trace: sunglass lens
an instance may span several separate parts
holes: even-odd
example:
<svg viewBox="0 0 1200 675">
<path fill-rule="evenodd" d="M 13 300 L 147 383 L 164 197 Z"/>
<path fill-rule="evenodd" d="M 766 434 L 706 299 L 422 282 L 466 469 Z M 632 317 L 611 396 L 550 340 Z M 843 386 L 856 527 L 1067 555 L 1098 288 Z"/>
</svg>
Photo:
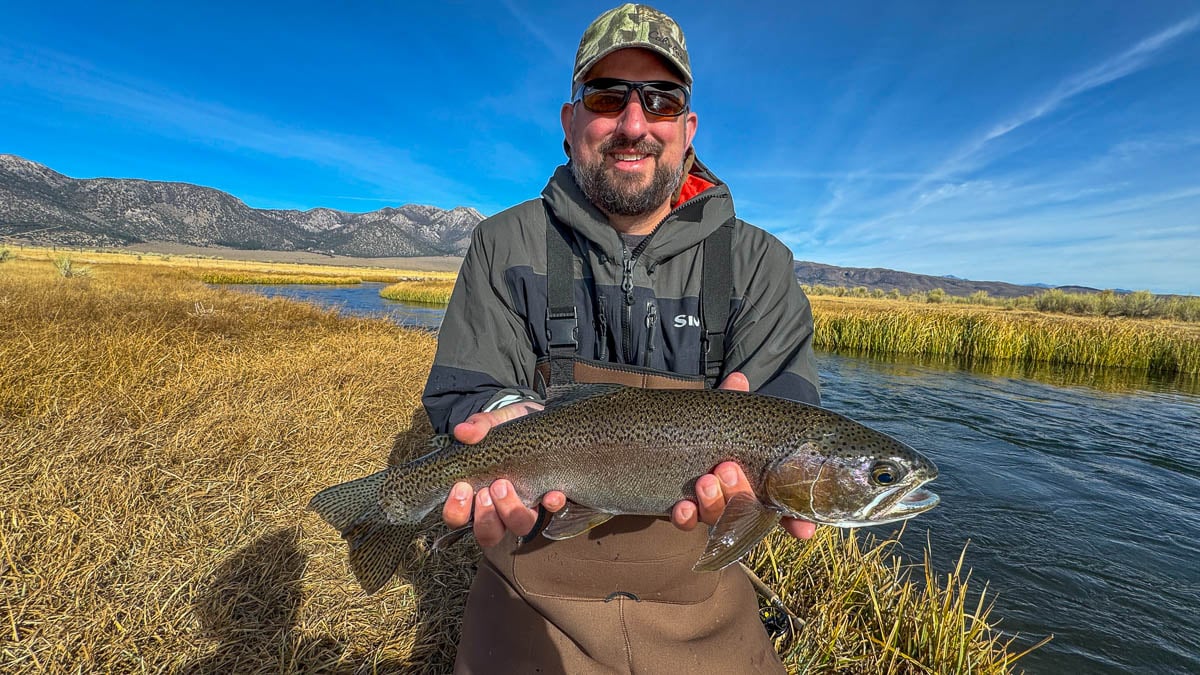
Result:
<svg viewBox="0 0 1200 675">
<path fill-rule="evenodd" d="M 604 88 L 600 89 L 586 88 L 583 94 L 583 102 L 590 111 L 601 113 L 610 113 L 620 111 L 625 105 L 629 92 L 628 86 L 616 88 Z"/>
<path fill-rule="evenodd" d="M 661 116 L 676 116 L 683 112 L 686 106 L 686 102 L 681 91 L 660 89 L 652 86 L 646 86 L 641 90 L 644 105 L 648 112 Z"/>
<path fill-rule="evenodd" d="M 628 102 L 634 88 L 639 89 L 641 104 L 646 112 L 653 115 L 671 117 L 680 115 L 688 108 L 688 91 L 681 86 L 670 82 L 632 82 L 611 78 L 599 78 L 584 85 L 580 96 L 587 110 L 598 113 L 613 113 L 620 112 Z"/>
</svg>

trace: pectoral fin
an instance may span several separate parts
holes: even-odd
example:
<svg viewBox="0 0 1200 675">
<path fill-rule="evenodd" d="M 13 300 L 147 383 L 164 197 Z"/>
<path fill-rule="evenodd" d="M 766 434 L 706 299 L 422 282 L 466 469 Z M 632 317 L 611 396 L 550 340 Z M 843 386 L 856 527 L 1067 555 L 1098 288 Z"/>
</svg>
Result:
<svg viewBox="0 0 1200 675">
<path fill-rule="evenodd" d="M 562 540 L 577 536 L 611 519 L 613 514 L 597 510 L 568 501 L 564 508 L 555 513 L 548 525 L 542 531 L 542 535 L 551 540 Z"/>
<path fill-rule="evenodd" d="M 457 529 L 451 530 L 440 536 L 432 543 L 432 550 L 437 551 L 444 551 L 458 542 L 466 536 L 473 534 L 473 524 L 470 523 Z"/>
<path fill-rule="evenodd" d="M 722 515 L 710 532 L 706 549 L 693 567 L 693 571 L 717 571 L 740 559 L 778 524 L 781 518 L 781 513 L 766 508 L 756 499 L 744 493 L 739 493 L 729 500 Z"/>
</svg>

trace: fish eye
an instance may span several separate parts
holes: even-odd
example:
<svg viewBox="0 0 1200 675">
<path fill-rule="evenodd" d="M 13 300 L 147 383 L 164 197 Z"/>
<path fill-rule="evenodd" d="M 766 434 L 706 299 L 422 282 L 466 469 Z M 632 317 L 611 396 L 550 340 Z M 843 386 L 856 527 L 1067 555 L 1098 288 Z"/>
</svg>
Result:
<svg viewBox="0 0 1200 675">
<path fill-rule="evenodd" d="M 900 479 L 902 471 L 897 466 L 889 462 L 878 462 L 871 467 L 871 478 L 876 484 L 884 486 L 892 485 Z"/>
</svg>

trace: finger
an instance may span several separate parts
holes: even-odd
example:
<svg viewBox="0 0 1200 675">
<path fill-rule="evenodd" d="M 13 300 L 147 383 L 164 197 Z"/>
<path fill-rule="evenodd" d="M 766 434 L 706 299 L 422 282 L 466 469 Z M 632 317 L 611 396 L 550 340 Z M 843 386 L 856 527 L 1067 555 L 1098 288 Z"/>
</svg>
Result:
<svg viewBox="0 0 1200 675">
<path fill-rule="evenodd" d="M 816 524 L 809 521 L 788 517 L 784 517 L 781 522 L 781 526 L 792 536 L 798 539 L 809 539 L 815 534 Z"/>
<path fill-rule="evenodd" d="M 555 490 L 545 494 L 542 499 L 542 505 L 549 512 L 554 513 L 565 507 L 567 499 L 563 492 Z"/>
<path fill-rule="evenodd" d="M 485 548 L 493 546 L 500 542 L 505 532 L 504 527 L 497 514 L 489 488 L 483 488 L 476 493 L 473 529 L 478 545 Z"/>
<path fill-rule="evenodd" d="M 728 500 L 738 493 L 746 493 L 753 497 L 754 491 L 740 466 L 735 462 L 723 462 L 714 469 L 713 473 L 697 481 L 697 495 L 701 521 L 711 525 L 717 523 Z M 721 493 L 719 497 L 711 495 L 713 486 Z"/>
<path fill-rule="evenodd" d="M 696 483 L 696 501 L 698 508 L 698 517 L 701 522 L 711 525 L 716 523 L 725 507 L 725 500 L 720 485 L 720 480 L 713 474 L 706 474 L 698 479 Z"/>
<path fill-rule="evenodd" d="M 505 479 L 501 479 L 492 483 L 489 489 L 494 501 L 495 508 L 500 520 L 506 529 L 522 535 L 531 531 L 537 520 L 537 512 L 526 507 L 517 494 L 511 482 Z"/>
<path fill-rule="evenodd" d="M 727 461 L 717 466 L 713 472 L 719 479 L 723 495 L 727 501 L 736 494 L 744 492 L 754 496 L 754 491 L 740 465 L 735 462 Z"/>
<path fill-rule="evenodd" d="M 544 405 L 531 401 L 525 401 L 492 411 L 475 413 L 454 427 L 453 435 L 459 442 L 471 445 L 480 442 L 492 428 L 502 423 L 543 409 Z"/>
<path fill-rule="evenodd" d="M 455 439 L 464 444 L 472 445 L 480 442 L 494 425 L 492 413 L 479 412 L 469 416 L 465 421 L 458 424 L 454 427 L 453 432 Z"/>
<path fill-rule="evenodd" d="M 544 409 L 544 405 L 534 401 L 527 401 L 515 404 L 501 409 L 495 412 L 506 411 L 511 411 L 511 416 L 505 417 L 503 421 L 510 419 L 514 419 L 534 412 L 540 411 Z"/>
<path fill-rule="evenodd" d="M 471 519 L 471 512 L 473 497 L 473 490 L 470 484 L 463 482 L 458 482 L 452 488 L 443 508 L 442 516 L 444 521 L 452 530 L 465 526 Z"/>
<path fill-rule="evenodd" d="M 689 500 L 682 500 L 676 503 L 672 511 L 671 521 L 678 528 L 685 531 L 690 531 L 695 528 L 698 522 L 698 513 L 696 504 Z"/>
<path fill-rule="evenodd" d="M 718 387 L 720 389 L 741 391 L 746 392 L 750 391 L 748 378 L 742 372 L 734 372 L 727 375 Z"/>
</svg>

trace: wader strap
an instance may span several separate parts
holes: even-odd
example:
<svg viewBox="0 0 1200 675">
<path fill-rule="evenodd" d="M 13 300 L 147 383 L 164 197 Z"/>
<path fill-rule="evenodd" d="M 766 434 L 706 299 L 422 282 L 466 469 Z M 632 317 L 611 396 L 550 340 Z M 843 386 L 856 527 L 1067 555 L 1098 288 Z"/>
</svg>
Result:
<svg viewBox="0 0 1200 675">
<path fill-rule="evenodd" d="M 732 295 L 732 217 L 704 240 L 701 286 L 702 364 L 707 386 L 712 388 L 717 386 L 725 355 L 725 331 L 728 320 L 730 299 Z"/>
<path fill-rule="evenodd" d="M 568 236 L 543 200 L 547 217 L 546 240 L 547 264 L 547 303 L 546 332 L 550 362 L 550 381 L 545 383 L 548 387 L 574 383 L 572 361 L 576 354 L 578 346 L 578 317 L 574 299 L 574 258 Z"/>
</svg>

